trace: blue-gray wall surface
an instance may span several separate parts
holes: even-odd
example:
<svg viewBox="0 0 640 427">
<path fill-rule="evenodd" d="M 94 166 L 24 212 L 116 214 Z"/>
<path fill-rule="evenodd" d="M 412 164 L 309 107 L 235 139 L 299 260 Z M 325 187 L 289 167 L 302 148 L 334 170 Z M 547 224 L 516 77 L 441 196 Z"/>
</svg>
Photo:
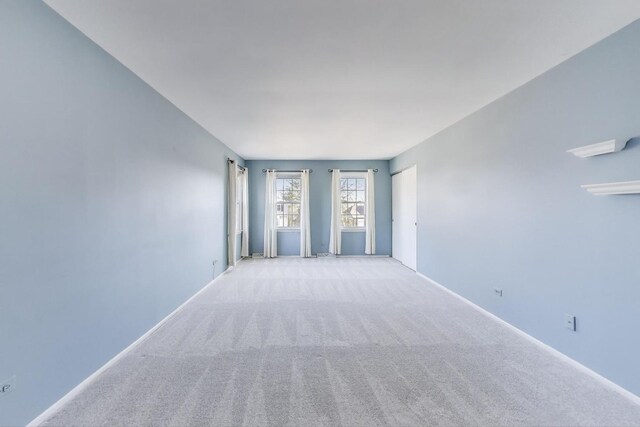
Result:
<svg viewBox="0 0 640 427">
<path fill-rule="evenodd" d="M 213 279 L 213 259 L 219 260 L 216 275 L 226 268 L 226 157 L 236 155 L 40 1 L 28 0 L 1 0 L 0 9 L 0 257 L 0 381 L 17 375 L 17 387 L 0 400 L 0 425 L 25 425 Z"/>
<path fill-rule="evenodd" d="M 581 160 L 565 150 L 614 138 L 640 136 L 640 20 L 636 22 L 390 161 L 393 172 L 418 163 L 418 271 L 433 279 L 631 391 L 640 394 L 640 263 L 637 256 L 640 252 L 640 195 L 595 197 L 579 187 L 583 184 L 640 180 L 640 144 L 633 140 L 623 152 Z M 572 332 L 564 328 L 564 314 L 577 315 L 577 332 Z M 503 298 L 494 296 L 493 288 L 503 288 Z"/>
<path fill-rule="evenodd" d="M 250 220 L 250 253 L 263 253 L 265 175 L 261 169 L 297 170 L 302 169 L 314 169 L 310 176 L 310 207 L 312 254 L 328 252 L 331 211 L 331 175 L 328 168 L 351 169 L 356 170 L 374 168 L 380 170 L 375 174 L 376 234 L 376 253 L 380 255 L 391 255 L 391 179 L 389 171 L 389 162 L 385 160 L 332 161 L 324 160 L 312 161 L 274 160 L 249 160 L 245 162 L 249 170 L 249 188 L 250 200 L 249 204 Z M 342 255 L 364 255 L 365 232 L 342 232 Z M 299 232 L 278 232 L 278 255 L 299 255 Z"/>
</svg>

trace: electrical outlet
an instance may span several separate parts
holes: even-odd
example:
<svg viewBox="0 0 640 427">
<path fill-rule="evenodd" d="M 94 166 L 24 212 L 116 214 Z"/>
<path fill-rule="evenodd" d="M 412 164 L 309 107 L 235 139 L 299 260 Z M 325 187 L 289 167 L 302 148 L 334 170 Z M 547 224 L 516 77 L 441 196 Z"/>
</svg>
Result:
<svg viewBox="0 0 640 427">
<path fill-rule="evenodd" d="M 565 317 L 565 326 L 568 330 L 575 331 L 576 331 L 576 317 L 572 315 L 566 314 Z"/>
<path fill-rule="evenodd" d="M 1 383 L 0 384 L 0 398 L 4 397 L 5 396 L 14 390 L 16 386 L 16 376 L 14 375 L 9 379 Z"/>
<path fill-rule="evenodd" d="M 494 294 L 497 296 L 501 297 L 503 296 L 503 292 L 502 289 L 494 288 Z"/>
</svg>

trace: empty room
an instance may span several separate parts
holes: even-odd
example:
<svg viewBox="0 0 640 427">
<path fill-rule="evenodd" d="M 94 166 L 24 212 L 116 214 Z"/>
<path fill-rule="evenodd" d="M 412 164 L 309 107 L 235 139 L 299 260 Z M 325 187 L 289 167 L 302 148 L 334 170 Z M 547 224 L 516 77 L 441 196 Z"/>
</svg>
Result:
<svg viewBox="0 0 640 427">
<path fill-rule="evenodd" d="M 0 0 L 0 426 L 640 426 L 640 158 L 640 2 L 636 0 L 236 0 Z"/>
</svg>

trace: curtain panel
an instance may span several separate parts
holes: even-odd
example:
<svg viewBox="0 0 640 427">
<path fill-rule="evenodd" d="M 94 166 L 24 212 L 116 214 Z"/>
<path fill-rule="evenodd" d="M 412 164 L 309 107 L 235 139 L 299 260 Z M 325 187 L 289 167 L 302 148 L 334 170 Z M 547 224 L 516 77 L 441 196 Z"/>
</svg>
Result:
<svg viewBox="0 0 640 427">
<path fill-rule="evenodd" d="M 341 175 L 340 170 L 334 169 L 332 173 L 331 202 L 331 215 L 329 247 L 329 252 L 338 256 L 341 252 L 341 220 L 342 222 L 341 213 L 341 190 L 340 181 Z"/>
<path fill-rule="evenodd" d="M 366 203 L 365 209 L 366 213 L 366 221 L 365 254 L 375 254 L 376 252 L 375 214 L 375 197 L 374 172 L 372 169 L 368 169 L 367 174 L 367 180 Z"/>
<path fill-rule="evenodd" d="M 266 176 L 265 199 L 265 204 L 264 241 L 264 258 L 272 258 L 277 257 L 277 229 L 276 206 L 276 170 L 266 170 Z"/>
<path fill-rule="evenodd" d="M 310 215 L 310 200 L 309 185 L 310 175 L 309 170 L 301 170 L 301 196 L 300 219 L 300 257 L 311 257 Z"/>
<path fill-rule="evenodd" d="M 242 232 L 241 247 L 241 257 L 249 257 L 249 205 L 248 182 L 248 175 L 249 171 L 246 167 L 242 172 L 241 176 L 242 190 L 242 223 L 241 228 Z"/>
<path fill-rule="evenodd" d="M 228 248 L 228 264 L 231 268 L 236 265 L 236 235 L 237 223 L 236 225 L 237 217 L 237 184 L 238 168 L 235 161 L 229 161 L 228 164 L 228 231 L 227 235 L 228 239 L 227 250 Z"/>
</svg>

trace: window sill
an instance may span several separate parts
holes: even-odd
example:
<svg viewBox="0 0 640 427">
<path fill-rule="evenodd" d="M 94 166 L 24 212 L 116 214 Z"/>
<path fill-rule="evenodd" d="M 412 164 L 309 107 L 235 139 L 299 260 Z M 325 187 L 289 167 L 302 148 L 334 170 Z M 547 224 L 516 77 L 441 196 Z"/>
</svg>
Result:
<svg viewBox="0 0 640 427">
<path fill-rule="evenodd" d="M 366 232 L 366 228 L 342 228 L 341 231 L 344 232 Z"/>
<path fill-rule="evenodd" d="M 301 230 L 298 228 L 277 228 L 277 232 L 298 232 Z"/>
</svg>

